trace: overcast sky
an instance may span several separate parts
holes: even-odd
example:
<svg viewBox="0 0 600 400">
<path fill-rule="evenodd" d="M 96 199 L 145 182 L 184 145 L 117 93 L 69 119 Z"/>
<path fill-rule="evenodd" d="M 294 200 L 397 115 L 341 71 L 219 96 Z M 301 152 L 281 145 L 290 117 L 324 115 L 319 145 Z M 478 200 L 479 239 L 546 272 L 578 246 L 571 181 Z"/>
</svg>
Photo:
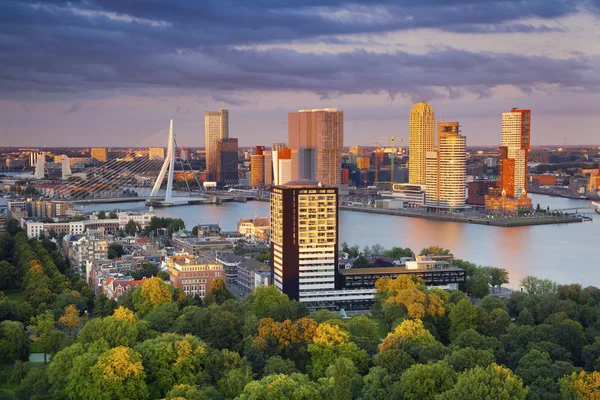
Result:
<svg viewBox="0 0 600 400">
<path fill-rule="evenodd" d="M 168 126 L 168 119 L 173 117 L 180 146 L 204 146 L 204 111 L 219 109 L 223 103 L 230 111 L 230 137 L 238 137 L 242 146 L 287 141 L 287 112 L 300 109 L 334 107 L 345 111 L 345 145 L 374 144 L 372 137 L 393 134 L 407 137 L 409 111 L 415 101 L 430 101 L 438 120 L 458 120 L 469 145 L 497 145 L 500 141 L 501 113 L 515 107 L 532 109 L 532 145 L 600 144 L 600 0 L 369 0 L 129 0 L 47 1 L 7 0 L 0 1 L 0 146 L 103 146 L 136 145 Z"/>
</svg>

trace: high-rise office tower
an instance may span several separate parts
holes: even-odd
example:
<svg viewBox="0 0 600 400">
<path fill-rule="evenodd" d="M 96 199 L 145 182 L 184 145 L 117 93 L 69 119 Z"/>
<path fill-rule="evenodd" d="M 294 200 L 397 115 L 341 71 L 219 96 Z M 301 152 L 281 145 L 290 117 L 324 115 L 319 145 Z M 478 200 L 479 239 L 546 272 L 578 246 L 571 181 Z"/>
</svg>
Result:
<svg viewBox="0 0 600 400">
<path fill-rule="evenodd" d="M 459 122 L 439 122 L 438 127 L 437 151 L 428 152 L 426 156 L 426 207 L 451 210 L 464 208 L 465 204 L 466 152 L 466 138 L 460 134 Z"/>
<path fill-rule="evenodd" d="M 301 179 L 313 179 L 328 185 L 340 185 L 341 169 L 341 152 L 343 145 L 343 112 L 332 108 L 324 109 L 302 110 L 288 114 L 288 143 L 290 148 L 297 151 L 297 160 L 292 160 L 293 174 Z"/>
<path fill-rule="evenodd" d="M 251 168 L 250 185 L 255 187 L 264 186 L 265 182 L 265 163 L 264 156 L 265 146 L 256 146 L 255 153 L 251 157 Z"/>
<path fill-rule="evenodd" d="M 222 109 L 219 111 L 211 111 L 205 112 L 205 138 L 206 160 L 206 181 L 217 181 L 218 179 L 217 172 L 219 160 L 217 152 L 218 139 L 225 139 L 229 138 L 228 121 L 228 109 Z"/>
<path fill-rule="evenodd" d="M 426 184 L 426 162 L 427 152 L 434 151 L 435 121 L 434 111 L 428 103 L 416 103 L 410 113 L 409 128 L 409 183 L 414 184 Z"/>
<path fill-rule="evenodd" d="M 61 155 L 61 176 L 62 180 L 65 180 L 69 178 L 72 174 L 70 163 L 68 156 L 64 155 Z"/>
<path fill-rule="evenodd" d="M 239 159 L 238 152 L 238 138 L 227 138 L 217 140 L 217 149 L 216 153 L 217 159 L 217 166 L 216 175 L 219 186 L 232 185 L 236 185 L 239 183 L 238 164 Z"/>
<path fill-rule="evenodd" d="M 273 172 L 272 155 L 272 151 L 266 151 L 266 149 L 263 153 L 264 176 L 264 184 L 265 186 L 269 186 L 273 184 Z"/>
<path fill-rule="evenodd" d="M 532 111 L 514 108 L 510 112 L 502 113 L 502 142 L 500 164 L 501 177 L 500 182 L 501 186 L 500 189 L 505 191 L 507 196 L 516 197 L 520 197 L 527 192 L 528 155 L 530 148 L 530 134 L 531 112 Z"/>
<path fill-rule="evenodd" d="M 295 300 L 303 301 L 303 295 L 321 291 L 331 291 L 339 288 L 337 271 L 338 265 L 338 231 L 337 188 L 324 186 L 315 181 L 307 180 L 299 180 L 271 188 L 271 270 L 274 284 L 279 290 Z"/>
<path fill-rule="evenodd" d="M 273 185 L 280 185 L 279 172 L 278 151 L 284 148 L 288 148 L 286 143 L 272 143 L 272 150 L 271 154 L 272 160 L 272 167 Z"/>
<path fill-rule="evenodd" d="M 108 158 L 108 155 L 107 148 L 92 148 L 91 151 L 91 157 L 99 162 L 106 162 Z"/>
<path fill-rule="evenodd" d="M 156 147 L 158 148 L 149 148 L 149 160 L 164 160 L 165 158 L 165 149 L 161 147 Z"/>
<path fill-rule="evenodd" d="M 45 153 L 41 152 L 43 153 L 38 153 L 36 157 L 36 166 L 34 176 L 37 179 L 44 179 L 45 175 Z"/>
<path fill-rule="evenodd" d="M 274 149 L 272 152 L 273 164 L 273 185 L 283 185 L 290 181 L 294 180 L 293 175 L 292 166 L 293 162 L 293 158 L 294 152 L 297 156 L 297 150 L 292 150 L 288 148 L 284 147 L 276 151 Z"/>
</svg>

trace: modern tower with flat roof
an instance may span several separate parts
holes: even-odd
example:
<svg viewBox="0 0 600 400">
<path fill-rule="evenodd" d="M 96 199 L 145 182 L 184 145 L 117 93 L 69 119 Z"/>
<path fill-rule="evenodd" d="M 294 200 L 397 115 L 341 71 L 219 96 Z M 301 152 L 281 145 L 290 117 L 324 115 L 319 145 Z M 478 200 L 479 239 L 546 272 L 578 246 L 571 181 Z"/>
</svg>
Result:
<svg viewBox="0 0 600 400">
<path fill-rule="evenodd" d="M 106 162 L 108 159 L 108 155 L 107 148 L 92 148 L 91 151 L 91 157 L 99 162 Z"/>
<path fill-rule="evenodd" d="M 302 110 L 288 114 L 288 145 L 290 149 L 297 151 L 297 159 L 292 161 L 292 166 L 294 178 L 317 180 L 328 185 L 339 185 L 341 178 L 341 154 L 343 145 L 344 127 L 343 112 L 333 108 Z"/>
<path fill-rule="evenodd" d="M 206 181 L 216 181 L 220 178 L 217 175 L 219 156 L 217 152 L 218 141 L 221 139 L 229 139 L 228 118 L 228 109 L 222 109 L 219 111 L 209 111 L 205 112 L 205 138 L 206 160 Z"/>
<path fill-rule="evenodd" d="M 414 105 L 413 109 L 411 110 L 409 124 L 409 183 L 414 184 L 426 184 L 426 163 L 427 153 L 434 150 L 435 124 L 435 117 L 433 108 L 427 103 L 422 102 Z"/>
<path fill-rule="evenodd" d="M 330 292 L 339 289 L 337 272 L 338 264 L 338 218 L 337 199 L 338 191 L 336 187 L 322 185 L 315 181 L 303 179 L 272 187 L 270 204 L 271 210 L 271 266 L 274 285 L 291 299 L 307 302 L 308 297 L 320 293 Z"/>
<path fill-rule="evenodd" d="M 519 198 L 527 192 L 528 156 L 530 148 L 530 143 L 531 111 L 522 109 L 513 108 L 510 112 L 502 113 L 502 141 L 500 161 L 500 189 L 505 191 L 507 196 Z"/>
</svg>

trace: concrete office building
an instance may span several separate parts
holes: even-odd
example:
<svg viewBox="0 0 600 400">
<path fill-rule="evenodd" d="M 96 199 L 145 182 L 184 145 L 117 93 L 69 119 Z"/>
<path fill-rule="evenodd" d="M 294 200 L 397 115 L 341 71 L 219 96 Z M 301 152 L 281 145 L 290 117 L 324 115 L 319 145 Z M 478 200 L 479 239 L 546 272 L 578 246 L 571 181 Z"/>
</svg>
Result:
<svg viewBox="0 0 600 400">
<path fill-rule="evenodd" d="M 108 159 L 108 155 L 107 148 L 92 148 L 91 151 L 91 158 L 96 160 L 99 162 L 106 162 Z"/>
<path fill-rule="evenodd" d="M 338 288 L 336 271 L 338 267 L 338 220 L 337 197 L 338 191 L 336 187 L 324 186 L 315 181 L 307 180 L 296 180 L 283 185 L 273 187 L 271 193 L 271 269 L 274 285 L 293 300 L 306 301 L 308 296 L 313 298 L 321 292 L 333 291 Z"/>
<path fill-rule="evenodd" d="M 255 153 L 251 157 L 251 164 L 250 185 L 255 187 L 268 186 L 273 183 L 273 178 L 272 151 L 266 151 L 264 146 L 256 146 Z"/>
<path fill-rule="evenodd" d="M 466 199 L 465 183 L 466 171 L 466 138 L 460 134 L 459 122 L 439 122 L 438 127 L 437 151 L 427 153 L 426 164 L 426 206 L 433 211 L 445 210 L 450 211 L 465 208 Z"/>
<path fill-rule="evenodd" d="M 297 151 L 297 160 L 292 160 L 293 179 L 307 179 L 316 180 L 327 185 L 339 185 L 341 177 L 341 153 L 343 145 L 344 128 L 343 119 L 343 112 L 333 108 L 302 110 L 298 112 L 292 112 L 288 114 L 288 143 L 290 148 Z"/>
<path fill-rule="evenodd" d="M 409 123 L 409 183 L 414 184 L 426 184 L 426 161 L 427 153 L 434 150 L 435 122 L 435 117 L 433 108 L 427 103 L 416 103 L 411 111 Z"/>
<path fill-rule="evenodd" d="M 218 171 L 219 157 L 217 149 L 219 139 L 229 139 L 228 118 L 229 113 L 227 109 L 222 109 L 219 111 L 211 111 L 205 112 L 205 138 L 206 160 L 206 181 L 218 181 Z"/>
<path fill-rule="evenodd" d="M 273 166 L 273 185 L 281 185 L 285 184 L 290 181 L 294 180 L 293 169 L 292 167 L 293 163 L 294 156 L 298 154 L 296 150 L 292 150 L 288 148 L 281 148 L 277 151 L 273 150 L 272 152 Z"/>
</svg>

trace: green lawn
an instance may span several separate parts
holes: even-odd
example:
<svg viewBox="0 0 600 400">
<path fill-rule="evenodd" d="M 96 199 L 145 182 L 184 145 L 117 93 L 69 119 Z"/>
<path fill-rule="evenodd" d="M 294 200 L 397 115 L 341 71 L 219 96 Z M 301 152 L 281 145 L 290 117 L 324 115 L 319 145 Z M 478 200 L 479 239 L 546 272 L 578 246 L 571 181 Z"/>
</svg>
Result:
<svg viewBox="0 0 600 400">
<path fill-rule="evenodd" d="M 30 341 L 29 347 L 30 351 L 30 353 L 43 353 L 43 349 L 41 348 L 41 344 L 38 342 L 36 342 Z"/>
<path fill-rule="evenodd" d="M 12 289 L 14 290 L 9 290 L 2 292 L 7 296 L 8 300 L 14 301 L 20 304 L 21 303 L 25 302 L 25 296 L 22 290 L 18 289 Z"/>
</svg>

